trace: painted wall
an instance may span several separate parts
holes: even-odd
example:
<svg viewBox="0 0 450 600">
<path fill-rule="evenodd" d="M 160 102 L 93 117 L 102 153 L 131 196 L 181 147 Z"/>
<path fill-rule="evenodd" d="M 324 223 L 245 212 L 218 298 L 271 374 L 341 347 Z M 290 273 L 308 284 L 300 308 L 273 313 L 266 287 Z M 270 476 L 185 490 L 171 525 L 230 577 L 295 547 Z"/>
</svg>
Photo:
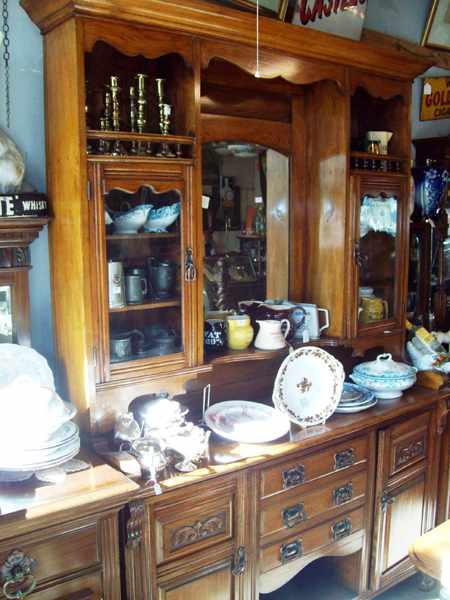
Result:
<svg viewBox="0 0 450 600">
<path fill-rule="evenodd" d="M 11 79 L 12 119 L 10 133 L 25 156 L 27 165 L 27 180 L 40 191 L 45 191 L 45 151 L 43 91 L 42 39 L 38 30 L 19 6 L 19 0 L 9 0 L 11 35 Z M 32 337 L 34 347 L 45 355 L 52 361 L 53 351 L 47 233 L 45 231 L 32 246 L 32 258 L 34 267 L 31 273 Z M 366 27 L 419 43 L 431 0 L 369 0 Z M 450 133 L 450 119 L 428 123 L 420 123 L 418 119 L 421 89 L 421 83 L 418 79 L 414 85 L 413 100 L 413 137 L 441 136 Z M 5 128 L 4 103 L 0 103 L 0 127 Z M 0 65 L 0 102 L 2 102 L 3 78 L 3 67 Z M 429 74 L 440 74 L 440 71 L 432 69 Z"/>
</svg>

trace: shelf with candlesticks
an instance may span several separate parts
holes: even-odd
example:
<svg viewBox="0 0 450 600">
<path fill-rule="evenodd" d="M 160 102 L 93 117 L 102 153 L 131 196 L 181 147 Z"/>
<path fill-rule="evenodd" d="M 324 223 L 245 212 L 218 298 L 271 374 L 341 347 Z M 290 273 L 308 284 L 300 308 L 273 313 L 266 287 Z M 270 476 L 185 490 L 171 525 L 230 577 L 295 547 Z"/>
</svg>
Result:
<svg viewBox="0 0 450 600">
<path fill-rule="evenodd" d="M 89 155 L 114 157 L 157 158 L 190 159 L 193 153 L 192 148 L 196 141 L 194 136 L 174 135 L 170 134 L 166 135 L 151 133 L 140 133 L 121 131 L 106 131 L 87 129 L 86 136 L 88 142 L 87 147 L 87 152 Z"/>
</svg>

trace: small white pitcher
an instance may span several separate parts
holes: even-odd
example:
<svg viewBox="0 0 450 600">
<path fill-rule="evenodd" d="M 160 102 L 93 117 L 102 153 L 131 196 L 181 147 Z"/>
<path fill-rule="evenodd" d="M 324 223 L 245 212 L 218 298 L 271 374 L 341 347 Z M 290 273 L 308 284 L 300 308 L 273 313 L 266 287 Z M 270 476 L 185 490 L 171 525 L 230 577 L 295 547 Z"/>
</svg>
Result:
<svg viewBox="0 0 450 600">
<path fill-rule="evenodd" d="M 256 337 L 254 344 L 255 347 L 262 350 L 276 350 L 284 348 L 286 344 L 286 338 L 290 330 L 290 323 L 288 319 L 282 319 L 281 321 L 277 320 L 257 320 L 256 322 L 259 326 L 259 331 Z M 284 324 L 286 327 L 284 333 L 281 329 Z"/>
</svg>

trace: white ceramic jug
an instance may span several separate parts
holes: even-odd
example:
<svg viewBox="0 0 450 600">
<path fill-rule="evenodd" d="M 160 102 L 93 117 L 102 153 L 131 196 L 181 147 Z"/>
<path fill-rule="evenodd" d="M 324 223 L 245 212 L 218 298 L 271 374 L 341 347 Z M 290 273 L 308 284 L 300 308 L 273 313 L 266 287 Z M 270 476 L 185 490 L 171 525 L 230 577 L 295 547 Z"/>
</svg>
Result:
<svg viewBox="0 0 450 600">
<path fill-rule="evenodd" d="M 327 309 L 319 308 L 314 304 L 303 303 L 299 304 L 305 311 L 306 315 L 306 327 L 312 340 L 319 339 L 322 331 L 328 328 L 330 324 L 329 317 L 329 312 Z M 320 313 L 323 313 L 325 322 L 322 326 L 319 326 L 319 317 Z"/>
<path fill-rule="evenodd" d="M 282 319 L 281 321 L 277 320 L 257 320 L 256 322 L 259 326 L 259 330 L 254 343 L 255 347 L 262 350 L 276 350 L 284 348 L 286 344 L 286 338 L 290 330 L 290 323 L 288 319 Z M 282 325 L 286 326 L 284 333 L 282 330 Z"/>
</svg>

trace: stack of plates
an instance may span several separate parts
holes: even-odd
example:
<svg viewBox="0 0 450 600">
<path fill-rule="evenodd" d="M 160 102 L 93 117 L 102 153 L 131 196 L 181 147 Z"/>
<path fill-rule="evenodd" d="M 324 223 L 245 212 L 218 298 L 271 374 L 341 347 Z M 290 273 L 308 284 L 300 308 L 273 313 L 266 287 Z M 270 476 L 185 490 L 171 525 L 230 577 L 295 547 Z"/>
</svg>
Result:
<svg viewBox="0 0 450 600">
<path fill-rule="evenodd" d="M 377 403 L 377 400 L 373 392 L 359 385 L 348 383 L 344 383 L 343 391 L 338 405 L 335 411 L 337 413 L 354 413 L 369 409 Z"/>
<path fill-rule="evenodd" d="M 62 464 L 71 459 L 79 453 L 80 449 L 80 444 L 79 429 L 75 423 L 69 421 L 65 423 L 45 441 L 35 444 L 27 444 L 26 440 L 19 438 L 14 445 L 0 445 L 0 471 L 13 472 L 20 472 L 29 471 L 33 472 L 51 468 Z"/>
</svg>

